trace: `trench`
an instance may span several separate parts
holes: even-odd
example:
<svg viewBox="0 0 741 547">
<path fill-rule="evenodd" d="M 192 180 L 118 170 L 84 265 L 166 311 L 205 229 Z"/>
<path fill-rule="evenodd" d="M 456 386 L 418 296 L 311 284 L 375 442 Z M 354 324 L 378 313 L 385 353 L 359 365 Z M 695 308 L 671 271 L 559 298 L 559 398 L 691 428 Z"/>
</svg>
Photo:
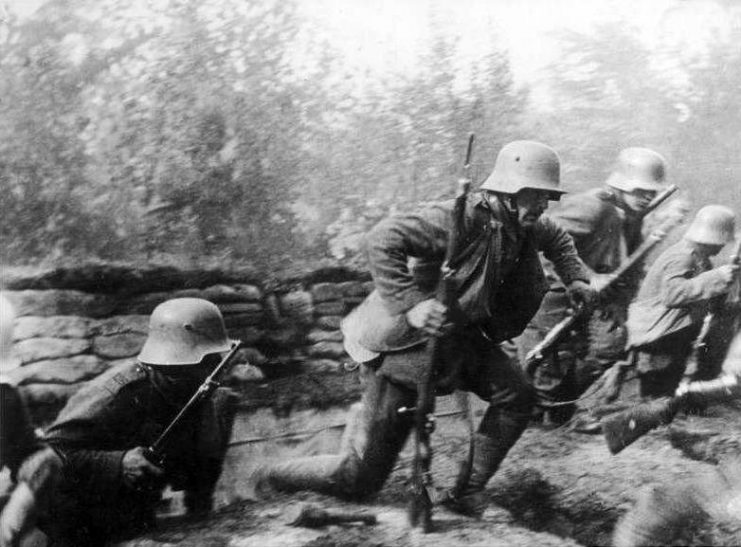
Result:
<svg viewBox="0 0 741 547">
<path fill-rule="evenodd" d="M 611 532 L 622 511 L 617 504 L 611 504 L 595 493 L 581 492 L 562 488 L 545 479 L 541 472 L 533 468 L 527 467 L 511 471 L 500 477 L 494 478 L 494 487 L 489 487 L 492 502 L 509 511 L 515 524 L 536 532 L 546 532 L 556 536 L 573 540 L 581 545 L 609 545 L 611 540 Z"/>
<path fill-rule="evenodd" d="M 297 410 L 277 413 L 269 408 L 254 409 L 238 414 L 222 476 L 217 487 L 216 505 L 221 507 L 256 497 L 250 478 L 259 467 L 267 462 L 293 457 L 339 452 L 350 406 L 346 405 Z M 488 487 L 492 502 L 511 513 L 512 525 L 569 539 L 584 545 L 606 545 L 610 543 L 610 534 L 621 512 L 617 504 L 607 503 L 604 497 L 565 490 L 545 479 L 540 471 L 526 467 L 496 475 Z M 452 397 L 438 398 L 435 438 L 442 444 L 435 449 L 432 472 L 441 481 L 452 482 L 461 456 L 467 450 L 468 424 L 463 418 L 459 401 Z M 403 508 L 408 498 L 408 482 L 412 447 L 410 442 L 401 453 L 396 470 L 377 498 L 377 502 Z M 474 416 L 481 416 L 485 405 L 473 403 Z"/>
</svg>

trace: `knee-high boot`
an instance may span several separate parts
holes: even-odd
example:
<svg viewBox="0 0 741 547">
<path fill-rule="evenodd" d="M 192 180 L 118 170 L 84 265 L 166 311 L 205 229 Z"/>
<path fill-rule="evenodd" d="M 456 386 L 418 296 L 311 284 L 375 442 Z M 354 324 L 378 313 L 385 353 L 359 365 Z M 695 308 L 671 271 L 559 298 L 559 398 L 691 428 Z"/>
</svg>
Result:
<svg viewBox="0 0 741 547">
<path fill-rule="evenodd" d="M 270 464 L 261 469 L 257 478 L 256 490 L 265 492 L 271 489 L 286 492 L 309 490 L 332 495 L 336 495 L 344 488 L 341 470 L 346 463 L 347 456 L 339 455 L 320 455 L 294 458 L 283 462 Z"/>
<path fill-rule="evenodd" d="M 458 513 L 477 518 L 481 518 L 486 508 L 487 502 L 484 490 L 487 483 L 497 470 L 511 448 L 519 438 L 527 426 L 530 416 L 504 413 L 500 413 L 495 420 L 488 420 L 488 424 L 482 422 L 485 432 L 475 432 L 472 445 L 473 453 L 471 461 L 463 463 L 455 486 L 449 493 L 449 497 L 444 503 L 448 508 Z"/>
</svg>

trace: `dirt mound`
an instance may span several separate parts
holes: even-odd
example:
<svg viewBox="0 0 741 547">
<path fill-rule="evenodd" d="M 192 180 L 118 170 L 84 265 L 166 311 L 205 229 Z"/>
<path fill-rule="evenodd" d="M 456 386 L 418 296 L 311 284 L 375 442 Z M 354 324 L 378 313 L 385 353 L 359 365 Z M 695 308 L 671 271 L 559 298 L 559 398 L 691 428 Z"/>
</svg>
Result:
<svg viewBox="0 0 741 547">
<path fill-rule="evenodd" d="M 549 431 L 534 426 L 527 430 L 487 488 L 493 503 L 481 520 L 467 519 L 436 506 L 433 532 L 420 537 L 409 530 L 406 517 L 410 463 L 407 453 L 401 457 L 386 487 L 370 504 L 359 505 L 311 493 L 272 496 L 269 500 L 256 503 L 241 502 L 230 506 L 200 522 L 168 522 L 156 533 L 125 545 L 147 547 L 161 547 L 165 545 L 247 547 L 336 546 L 369 547 L 419 545 L 427 547 L 490 545 L 522 547 L 534 545 L 559 547 L 578 545 L 609 545 L 614 524 L 633 503 L 642 487 L 674 481 L 687 481 L 711 470 L 713 463 L 730 454 L 740 454 L 737 439 L 741 437 L 741 412 L 734 408 L 715 408 L 706 416 L 678 417 L 671 427 L 651 433 L 616 456 L 610 455 L 601 436 L 586 436 L 559 429 Z M 379 521 L 376 525 L 336 525 L 317 529 L 299 528 L 288 525 L 297 505 L 308 501 L 329 510 L 373 512 Z M 462 429 L 460 434 L 435 435 L 433 470 L 437 484 L 442 487 L 453 484 L 459 461 L 467 451 L 467 438 Z M 741 545 L 741 522 L 708 520 L 687 531 L 682 540 L 687 545 Z"/>
</svg>

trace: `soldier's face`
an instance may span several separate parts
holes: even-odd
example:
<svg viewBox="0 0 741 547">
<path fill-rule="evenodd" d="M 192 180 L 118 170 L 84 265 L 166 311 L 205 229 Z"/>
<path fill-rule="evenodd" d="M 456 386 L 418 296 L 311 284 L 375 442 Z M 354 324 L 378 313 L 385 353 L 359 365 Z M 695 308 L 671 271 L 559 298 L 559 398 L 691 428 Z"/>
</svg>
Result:
<svg viewBox="0 0 741 547">
<path fill-rule="evenodd" d="M 516 202 L 517 216 L 520 224 L 524 227 L 529 227 L 535 224 L 548 207 L 549 203 L 549 193 L 532 189 L 524 189 L 516 194 Z"/>
<path fill-rule="evenodd" d="M 624 198 L 623 198 L 626 205 L 632 211 L 640 213 L 646 210 L 648 206 L 656 195 L 655 191 L 639 189 L 624 193 Z"/>
</svg>

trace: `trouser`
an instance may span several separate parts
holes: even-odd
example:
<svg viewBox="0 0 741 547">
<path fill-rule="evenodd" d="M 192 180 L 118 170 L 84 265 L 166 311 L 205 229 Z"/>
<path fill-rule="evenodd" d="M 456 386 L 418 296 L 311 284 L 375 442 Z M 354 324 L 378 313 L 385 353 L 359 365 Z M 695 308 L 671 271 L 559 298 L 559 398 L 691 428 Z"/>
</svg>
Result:
<svg viewBox="0 0 741 547">
<path fill-rule="evenodd" d="M 414 418 L 412 413 L 398 413 L 400 407 L 414 407 L 418 395 L 408 384 L 391 379 L 383 371 L 395 370 L 395 362 L 412 361 L 420 357 L 419 349 L 380 357 L 374 362 L 361 365 L 361 381 L 365 384 L 361 402 L 354 410 L 353 417 L 346 430 L 339 454 L 302 457 L 271 465 L 266 469 L 264 478 L 270 486 L 282 491 L 312 490 L 349 499 L 361 499 L 377 493 L 388 478 L 413 426 Z M 490 343 L 485 361 L 464 369 L 461 375 L 461 385 L 491 403 L 478 429 L 479 434 L 494 437 L 506 430 L 508 438 L 500 441 L 509 449 L 523 431 L 535 402 L 534 393 L 521 371 L 498 347 Z M 384 359 L 389 360 L 388 367 L 378 367 Z M 519 427 L 508 426 L 514 420 Z M 474 345 L 482 342 L 470 340 Z M 507 453 L 503 449 L 501 459 Z"/>
<path fill-rule="evenodd" d="M 635 348 L 636 354 L 636 368 L 640 382 L 640 396 L 652 398 L 673 395 L 684 375 L 698 330 L 700 326 L 694 326 L 671 334 L 649 345 Z"/>
</svg>

